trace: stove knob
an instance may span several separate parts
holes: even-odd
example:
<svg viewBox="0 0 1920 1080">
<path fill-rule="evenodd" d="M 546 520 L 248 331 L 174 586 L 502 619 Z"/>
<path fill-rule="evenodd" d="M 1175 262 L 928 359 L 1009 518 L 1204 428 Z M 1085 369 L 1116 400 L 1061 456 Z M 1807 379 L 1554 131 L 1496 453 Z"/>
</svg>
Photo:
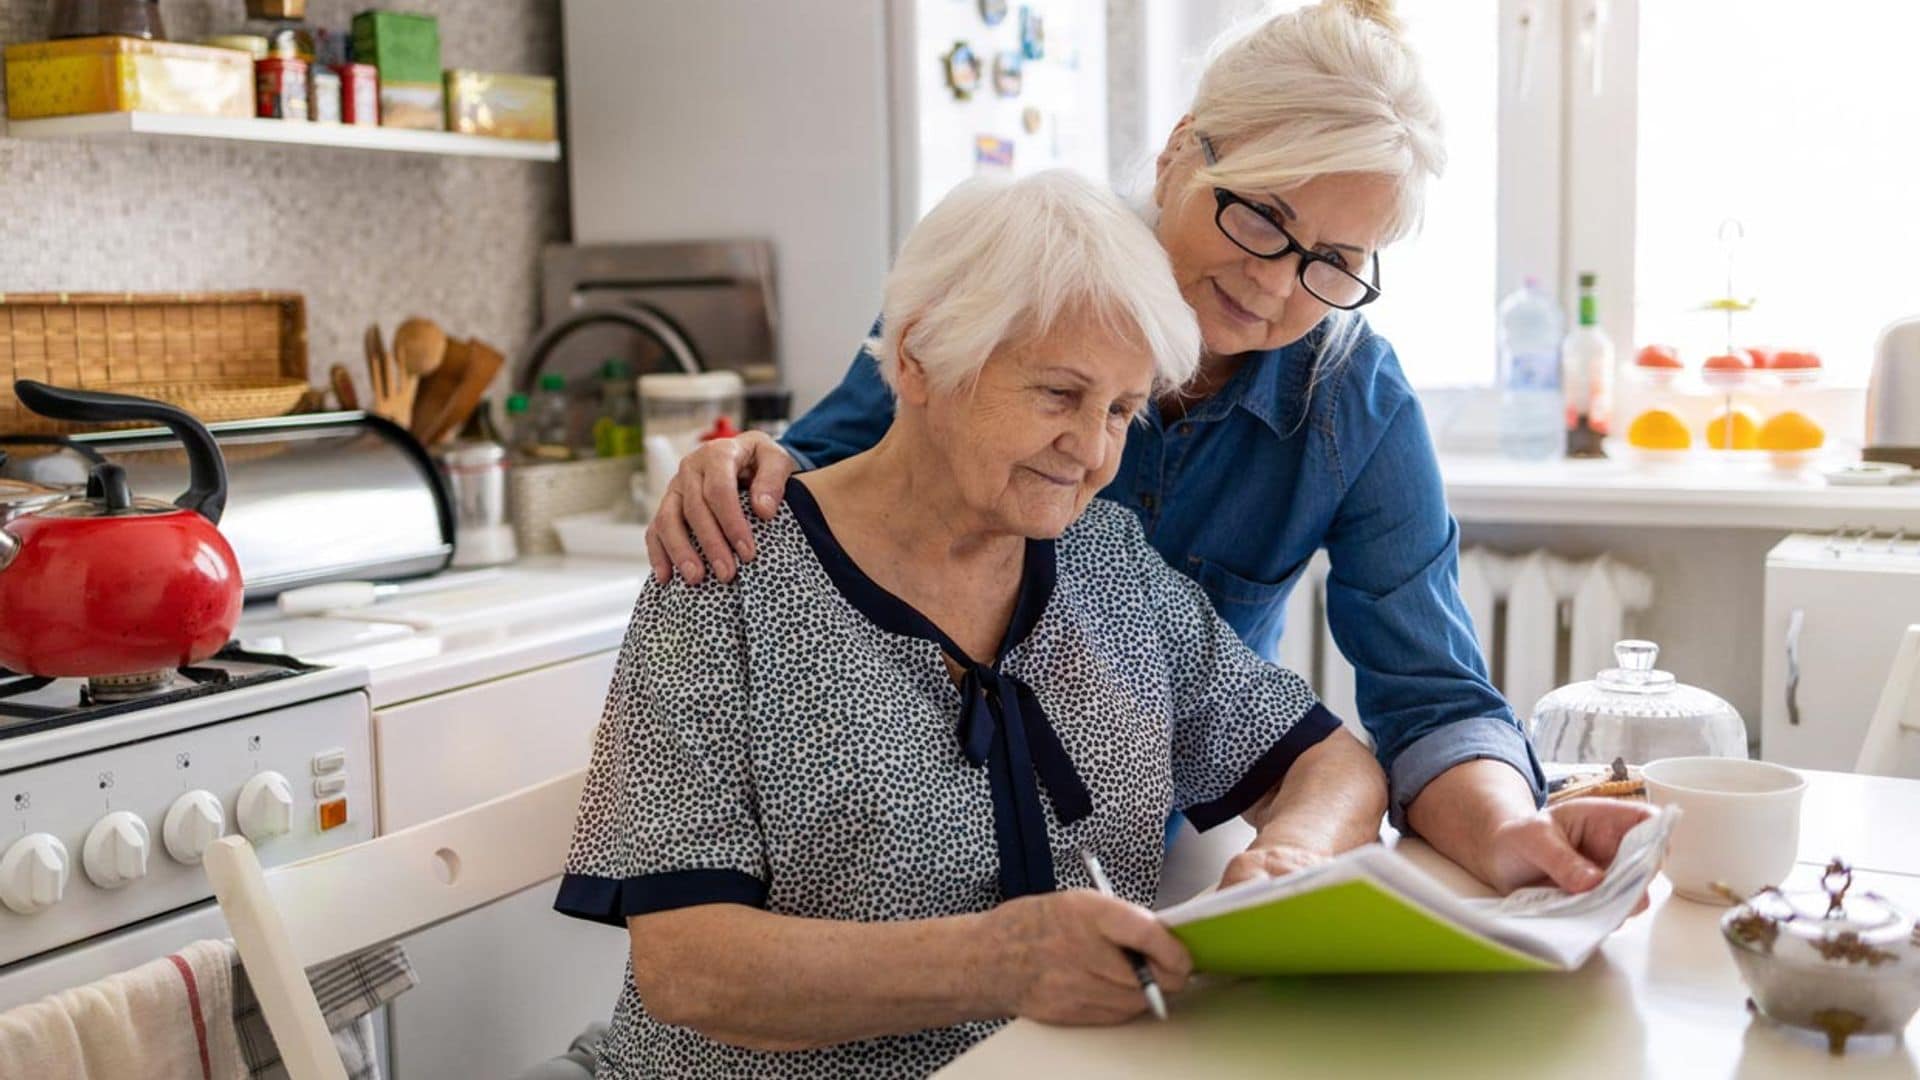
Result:
<svg viewBox="0 0 1920 1080">
<path fill-rule="evenodd" d="M 0 856 L 0 902 L 16 913 L 30 915 L 51 906 L 62 898 L 69 874 L 68 852 L 64 844 L 54 836 L 44 833 L 35 833 L 18 840 Z"/>
<path fill-rule="evenodd" d="M 277 772 L 267 771 L 254 776 L 244 784 L 237 801 L 236 816 L 239 830 L 250 842 L 256 845 L 288 832 L 291 824 L 292 797 L 290 785 L 286 778 Z"/>
<path fill-rule="evenodd" d="M 218 797 L 206 790 L 195 790 L 179 797 L 170 807 L 163 821 L 163 842 L 167 852 L 176 860 L 187 865 L 197 865 L 212 842 L 222 836 L 225 830 L 224 809 Z"/>
<path fill-rule="evenodd" d="M 117 888 L 146 875 L 150 845 L 150 831 L 143 819 L 129 812 L 118 811 L 101 818 L 91 829 L 84 843 L 82 864 L 87 876 L 95 885 L 105 889 Z"/>
</svg>

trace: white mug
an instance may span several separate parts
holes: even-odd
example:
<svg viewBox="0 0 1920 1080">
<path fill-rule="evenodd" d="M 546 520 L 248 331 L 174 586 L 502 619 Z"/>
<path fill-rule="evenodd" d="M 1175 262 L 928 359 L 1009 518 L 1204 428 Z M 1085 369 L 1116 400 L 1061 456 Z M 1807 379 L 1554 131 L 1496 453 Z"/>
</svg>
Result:
<svg viewBox="0 0 1920 1080">
<path fill-rule="evenodd" d="M 1731 902 L 1714 887 L 1717 882 L 1742 898 L 1785 879 L 1792 870 L 1798 852 L 1801 804 L 1807 782 L 1795 770 L 1763 761 L 1708 757 L 1682 757 L 1657 760 L 1642 767 L 1649 801 L 1656 806 L 1677 805 L 1683 812 L 1673 831 L 1663 869 L 1678 895 L 1693 900 L 1724 905 Z"/>
</svg>

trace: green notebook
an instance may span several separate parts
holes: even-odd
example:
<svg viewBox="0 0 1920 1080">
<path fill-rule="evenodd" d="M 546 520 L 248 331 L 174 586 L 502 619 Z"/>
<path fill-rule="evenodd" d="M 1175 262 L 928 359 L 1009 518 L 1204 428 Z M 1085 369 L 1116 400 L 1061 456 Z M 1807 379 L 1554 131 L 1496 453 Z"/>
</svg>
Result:
<svg viewBox="0 0 1920 1080">
<path fill-rule="evenodd" d="M 1576 896 L 1551 888 L 1524 889 L 1504 898 L 1472 899 L 1459 896 L 1394 851 L 1376 845 L 1352 851 L 1318 867 L 1279 878 L 1250 882 L 1198 897 L 1157 914 L 1190 951 L 1196 970 L 1241 975 L 1544 971 L 1577 969 L 1630 913 L 1658 869 L 1677 811 L 1669 808 L 1629 832 L 1601 885 Z"/>
</svg>

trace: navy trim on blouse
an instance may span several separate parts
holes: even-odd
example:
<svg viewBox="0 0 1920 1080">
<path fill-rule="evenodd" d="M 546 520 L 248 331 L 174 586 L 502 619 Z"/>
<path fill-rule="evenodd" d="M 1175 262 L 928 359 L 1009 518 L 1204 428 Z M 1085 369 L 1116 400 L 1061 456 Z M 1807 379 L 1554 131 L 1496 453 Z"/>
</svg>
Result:
<svg viewBox="0 0 1920 1080">
<path fill-rule="evenodd" d="M 553 908 L 562 914 L 624 928 L 628 917 L 712 903 L 735 903 L 764 908 L 768 891 L 766 883 L 744 872 L 728 869 L 698 868 L 620 879 L 573 873 L 564 874 Z"/>
<path fill-rule="evenodd" d="M 1056 890 L 1052 853 L 1039 788 L 1043 782 L 1059 822 L 1067 825 L 1091 814 L 1091 795 L 1030 686 L 999 669 L 999 659 L 984 665 L 968 655 L 925 615 L 872 580 L 848 555 L 832 532 L 810 490 L 795 476 L 787 480 L 786 497 L 795 519 L 833 585 L 856 610 L 887 632 L 934 642 L 964 673 L 960 686 L 961 716 L 955 733 L 963 753 L 973 765 L 986 767 L 992 802 L 1003 899 Z M 997 655 L 1003 657 L 1033 632 L 1051 599 L 1058 575 L 1054 541 L 1028 539 L 1015 608 Z"/>
<path fill-rule="evenodd" d="M 1316 704 L 1298 719 L 1278 741 L 1261 756 L 1225 794 L 1214 800 L 1188 808 L 1184 812 L 1198 831 L 1205 831 L 1243 813 L 1277 785 L 1300 756 L 1342 727 L 1341 720 L 1320 704 Z"/>
</svg>

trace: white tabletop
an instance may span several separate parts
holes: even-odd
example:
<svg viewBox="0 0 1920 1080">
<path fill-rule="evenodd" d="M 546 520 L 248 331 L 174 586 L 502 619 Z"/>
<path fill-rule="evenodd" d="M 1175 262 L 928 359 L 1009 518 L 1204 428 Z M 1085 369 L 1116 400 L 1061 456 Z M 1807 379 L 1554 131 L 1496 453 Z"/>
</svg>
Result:
<svg viewBox="0 0 1920 1080">
<path fill-rule="evenodd" d="M 1793 1031 L 1748 1016 L 1746 993 L 1716 925 L 1724 910 L 1671 896 L 1663 877 L 1656 882 L 1651 910 L 1629 921 L 1582 970 L 1571 974 L 1327 977 L 1207 981 L 1179 997 L 1166 1024 L 1145 1020 L 1115 1028 L 1059 1028 L 1018 1020 L 956 1061 L 942 1076 L 963 1078 L 1023 1075 L 1176 1077 L 1369 1076 L 1563 1076 L 1626 1077 L 1823 1076 L 1920 1077 L 1920 1021 L 1908 1028 L 1905 1041 L 1856 1039 L 1843 1059 L 1828 1056 L 1824 1037 Z M 1920 911 L 1920 840 L 1895 834 L 1920 822 L 1920 783 L 1810 771 L 1799 866 L 1787 887 L 1812 888 L 1822 860 L 1836 853 L 1858 861 L 1857 880 L 1911 911 Z M 1409 855 L 1466 893 L 1486 891 L 1423 844 L 1406 842 Z"/>
</svg>

